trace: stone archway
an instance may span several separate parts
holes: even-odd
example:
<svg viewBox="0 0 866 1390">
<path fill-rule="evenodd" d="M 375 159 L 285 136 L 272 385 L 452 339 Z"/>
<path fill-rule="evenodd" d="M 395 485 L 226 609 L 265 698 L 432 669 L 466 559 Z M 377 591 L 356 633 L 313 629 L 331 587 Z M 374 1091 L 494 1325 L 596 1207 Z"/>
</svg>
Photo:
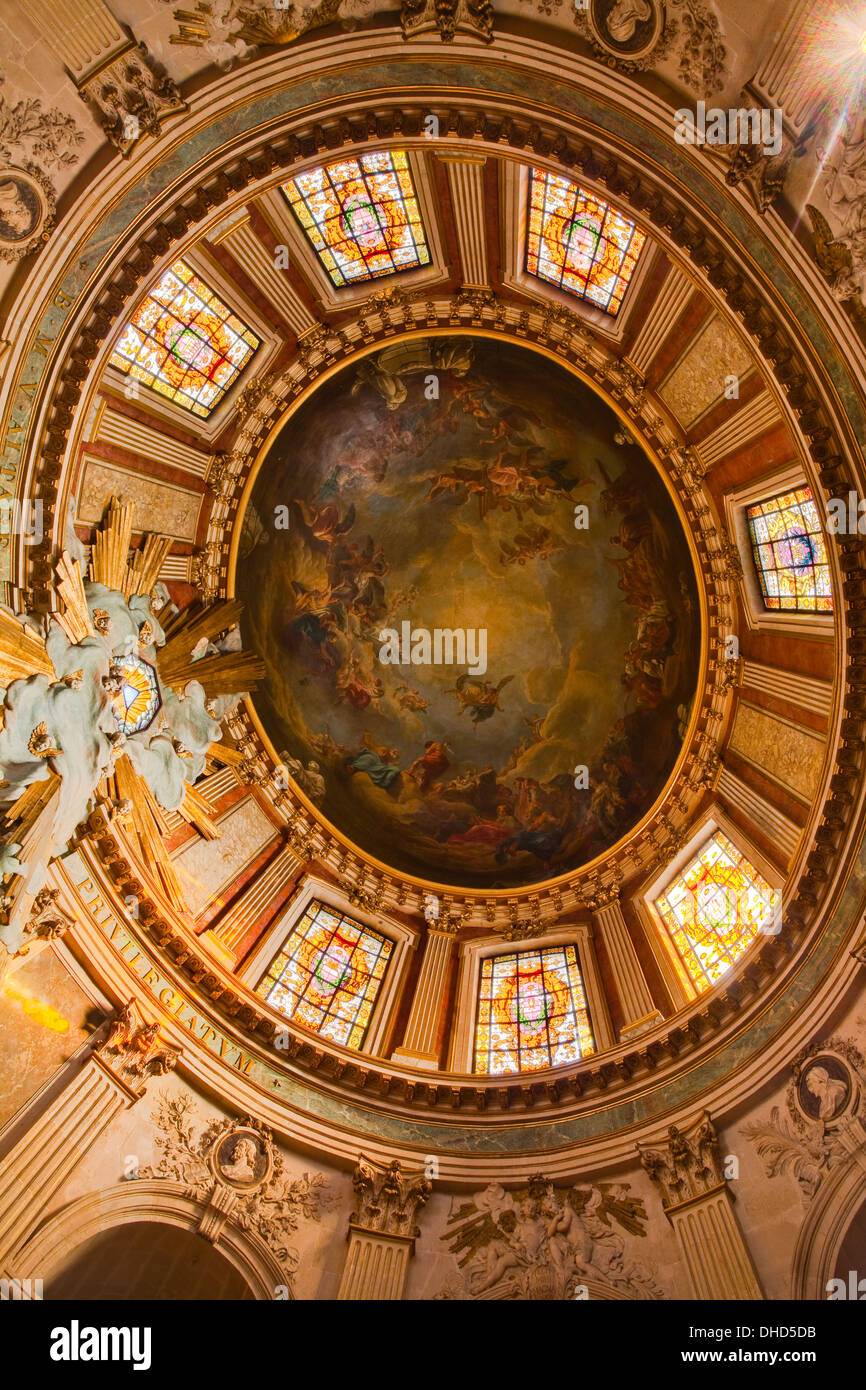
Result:
<svg viewBox="0 0 866 1390">
<path fill-rule="evenodd" d="M 122 1301 L 139 1300 L 168 1302 L 203 1299 L 227 1301 L 253 1300 L 253 1291 L 239 1270 L 215 1247 L 183 1227 L 148 1219 L 112 1227 L 76 1245 L 44 1284 L 42 1297 L 47 1301 Z"/>
<path fill-rule="evenodd" d="M 863 1223 L 863 1170 L 858 1161 L 851 1161 L 825 1181 L 812 1203 L 800 1232 L 794 1255 L 790 1298 L 797 1300 L 827 1300 L 829 1281 L 836 1276 L 848 1233 L 858 1219 Z"/>
<path fill-rule="evenodd" d="M 287 1274 L 261 1239 L 228 1218 L 213 1243 L 201 1235 L 202 1224 L 209 1211 L 207 1204 L 188 1197 L 179 1184 L 152 1179 L 118 1184 L 74 1201 L 48 1220 L 16 1256 L 16 1273 L 22 1278 L 41 1279 L 49 1298 L 52 1280 L 56 1278 L 63 1293 L 54 1296 L 74 1296 L 78 1298 L 113 1296 L 109 1293 L 88 1294 L 83 1287 L 84 1276 L 75 1263 L 83 1257 L 112 1259 L 112 1237 L 123 1227 L 166 1227 L 173 1234 L 160 1237 L 155 1231 L 127 1231 L 125 1235 L 138 1238 L 143 1250 L 183 1263 L 184 1258 L 203 1280 L 222 1284 L 233 1291 L 216 1296 L 262 1300 L 292 1297 Z M 192 1265 L 190 1237 L 198 1235 L 202 1248 L 208 1252 Z M 179 1297 L 169 1293 L 130 1292 L 129 1297 Z M 175 1275 L 167 1275 L 166 1284 L 171 1287 Z M 198 1297 L 214 1296 L 199 1292 Z"/>
</svg>

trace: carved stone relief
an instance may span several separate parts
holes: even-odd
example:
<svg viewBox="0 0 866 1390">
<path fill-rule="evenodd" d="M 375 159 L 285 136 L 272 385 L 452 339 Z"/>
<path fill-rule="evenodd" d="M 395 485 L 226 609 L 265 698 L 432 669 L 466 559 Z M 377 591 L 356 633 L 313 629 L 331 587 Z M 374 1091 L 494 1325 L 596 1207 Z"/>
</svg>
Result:
<svg viewBox="0 0 866 1390">
<path fill-rule="evenodd" d="M 592 46 L 599 59 L 610 66 L 627 73 L 656 69 L 667 59 L 676 61 L 679 79 L 690 89 L 712 94 L 722 86 L 725 78 L 727 54 L 717 16 L 702 0 L 615 0 L 589 0 L 588 6 L 577 10 L 574 20 L 577 30 Z M 554 0 L 537 0 L 537 6 L 544 14 L 559 7 Z"/>
<path fill-rule="evenodd" d="M 845 1038 L 832 1038 L 824 1042 L 813 1043 L 795 1058 L 784 1107 L 774 1106 L 766 1120 L 749 1122 L 742 1127 L 742 1134 L 752 1141 L 770 1179 L 789 1172 L 796 1180 L 806 1204 L 814 1197 L 828 1173 L 864 1146 L 866 1131 L 861 1117 L 863 1108 L 863 1087 L 866 1082 L 866 1062 L 856 1047 Z"/>
<path fill-rule="evenodd" d="M 646 1213 L 641 1200 L 630 1196 L 629 1184 L 615 1183 L 559 1188 L 543 1175 L 534 1175 L 525 1186 L 509 1192 L 494 1183 L 468 1200 L 454 1199 L 444 1239 L 458 1265 L 454 1276 L 436 1297 L 443 1299 L 525 1300 L 530 1299 L 561 1300 L 575 1298 L 579 1286 L 590 1280 L 608 1286 L 631 1298 L 654 1299 L 664 1297 L 646 1266 L 632 1258 L 628 1237 L 645 1238 Z"/>
<path fill-rule="evenodd" d="M 685 1132 L 675 1125 L 669 1126 L 667 1143 L 662 1147 L 638 1146 L 641 1163 L 660 1193 L 664 1210 L 671 1210 L 683 1202 L 706 1194 L 724 1183 L 725 1179 L 715 1128 L 707 1112 L 703 1112 L 696 1123 Z"/>
<path fill-rule="evenodd" d="M 139 138 L 145 134 L 160 136 L 162 124 L 167 116 L 186 110 L 186 105 L 173 81 L 164 71 L 157 69 L 145 45 L 131 45 L 81 87 L 81 94 L 92 106 L 108 138 L 124 156 L 128 155 Z"/>
<path fill-rule="evenodd" d="M 176 1097 L 162 1091 L 154 1114 L 160 1158 L 154 1168 L 143 1170 L 142 1177 L 163 1178 L 182 1184 L 188 1195 L 209 1206 L 202 1223 L 202 1234 L 215 1244 L 228 1217 L 265 1242 L 291 1279 L 299 1263 L 299 1254 L 291 1242 L 303 1220 L 316 1221 L 335 1198 L 322 1192 L 327 1183 L 323 1175 L 305 1173 L 296 1179 L 290 1175 L 267 1127 L 253 1117 L 238 1121 L 225 1118 L 206 1123 L 200 1118 L 195 1100 L 187 1091 Z"/>
<path fill-rule="evenodd" d="M 13 102 L 0 95 L 0 260 L 16 261 L 35 250 L 46 241 L 53 225 L 56 207 L 56 188 L 46 170 L 63 170 L 77 162 L 79 157 L 73 150 L 83 143 L 84 137 L 72 118 L 55 107 L 45 108 L 39 98 L 27 97 Z"/>
<path fill-rule="evenodd" d="M 131 1000 L 119 1008 L 111 1022 L 107 1038 L 95 1049 L 114 1072 L 132 1089 L 142 1095 L 149 1077 L 156 1075 L 164 1075 L 175 1068 L 181 1054 L 176 1049 L 160 1046 L 159 1025 L 155 1022 L 145 1023 L 140 1016 L 135 1001 Z"/>
<path fill-rule="evenodd" d="M 392 1236 L 414 1236 L 419 1233 L 415 1223 L 416 1212 L 426 1204 L 432 1191 L 432 1183 L 425 1177 L 423 1169 L 404 1170 L 399 1160 L 394 1160 L 387 1164 L 377 1163 L 361 1155 L 353 1174 L 353 1186 L 356 1196 L 351 1224 L 367 1231 Z"/>
</svg>

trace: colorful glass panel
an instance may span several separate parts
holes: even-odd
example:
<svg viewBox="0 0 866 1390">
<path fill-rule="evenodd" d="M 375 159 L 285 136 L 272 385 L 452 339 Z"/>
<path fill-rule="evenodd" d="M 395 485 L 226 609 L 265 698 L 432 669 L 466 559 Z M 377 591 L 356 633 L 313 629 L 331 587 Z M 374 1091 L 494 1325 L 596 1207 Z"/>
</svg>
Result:
<svg viewBox="0 0 866 1390">
<path fill-rule="evenodd" d="M 427 265 L 430 258 L 420 211 L 406 152 L 394 150 L 374 152 L 338 161 L 300 174 L 281 186 L 307 237 L 335 286 L 339 287 Z"/>
<path fill-rule="evenodd" d="M 348 1048 L 361 1048 L 392 949 L 390 940 L 318 900 L 312 900 L 284 944 L 255 991 L 286 1017 Z"/>
<path fill-rule="evenodd" d="M 654 903 L 689 978 L 700 993 L 711 988 L 745 951 L 762 928 L 775 921 L 778 910 L 778 894 L 721 830 L 716 830 L 677 878 Z"/>
<path fill-rule="evenodd" d="M 566 179 L 533 167 L 530 182 L 526 268 L 528 272 L 565 290 L 612 315 L 617 314 L 647 237 L 633 222 L 612 206 Z"/>
<path fill-rule="evenodd" d="M 809 488 L 803 487 L 748 507 L 747 514 L 754 559 L 765 607 L 773 611 L 800 611 L 829 613 L 833 611 L 832 588 L 826 546 L 815 501 Z"/>
<path fill-rule="evenodd" d="M 120 688 L 112 697 L 112 713 L 118 729 L 126 735 L 137 733 L 149 727 L 161 704 L 155 670 L 147 663 L 135 655 L 129 655 L 121 661 Z"/>
<path fill-rule="evenodd" d="M 475 1035 L 474 1071 L 483 1075 L 535 1070 L 575 1061 L 596 1050 L 575 946 L 569 944 L 487 958 L 482 962 Z"/>
<path fill-rule="evenodd" d="M 149 293 L 125 327 L 111 355 L 111 364 L 199 417 L 207 418 L 242 372 L 261 343 L 259 339 L 182 260 L 177 262 L 167 271 L 154 289 Z"/>
</svg>

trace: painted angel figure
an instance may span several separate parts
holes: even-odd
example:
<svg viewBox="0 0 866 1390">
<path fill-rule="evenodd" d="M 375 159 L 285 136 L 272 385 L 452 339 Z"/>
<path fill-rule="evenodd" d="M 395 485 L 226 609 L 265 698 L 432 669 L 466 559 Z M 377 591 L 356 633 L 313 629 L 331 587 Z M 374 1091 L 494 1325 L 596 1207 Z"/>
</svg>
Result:
<svg viewBox="0 0 866 1390">
<path fill-rule="evenodd" d="M 499 692 L 514 678 L 513 674 L 505 677 L 495 686 L 487 680 L 475 680 L 467 672 L 457 678 L 454 688 L 445 692 L 456 697 L 460 705 L 460 715 L 468 709 L 474 726 L 491 718 L 496 711 L 501 712 L 502 708 L 499 704 Z"/>
</svg>

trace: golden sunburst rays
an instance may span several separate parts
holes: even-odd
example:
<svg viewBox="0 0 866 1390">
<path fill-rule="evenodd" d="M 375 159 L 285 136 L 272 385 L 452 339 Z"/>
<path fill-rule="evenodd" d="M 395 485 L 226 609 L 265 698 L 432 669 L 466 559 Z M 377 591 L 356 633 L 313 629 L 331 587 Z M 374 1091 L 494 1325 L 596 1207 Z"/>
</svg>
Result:
<svg viewBox="0 0 866 1390">
<path fill-rule="evenodd" d="M 91 618 L 84 589 L 84 584 L 79 564 L 71 559 L 67 552 L 63 552 L 57 564 L 55 590 L 63 606 L 55 616 L 71 644 L 76 645 L 88 637 L 95 636 L 95 631 Z"/>
<path fill-rule="evenodd" d="M 237 694 L 256 687 L 266 671 L 262 660 L 246 651 L 209 654 L 194 662 L 193 652 L 236 627 L 243 605 L 235 600 L 221 600 L 206 606 L 198 605 L 176 616 L 166 630 L 166 642 L 152 660 L 163 683 L 181 694 L 192 679 L 202 684 L 207 698 Z M 173 823 L 136 767 L 118 736 L 113 768 L 93 790 L 97 800 L 113 804 L 113 829 L 127 844 L 167 903 L 182 918 L 189 916 L 189 907 L 167 846 Z M 161 534 L 144 537 L 138 548 L 132 551 L 133 509 L 113 496 L 92 544 L 89 580 L 125 597 L 150 594 L 173 542 Z M 56 565 L 55 591 L 60 604 L 54 616 L 72 645 L 99 634 L 111 639 L 107 612 L 89 609 L 81 565 L 65 551 Z M 53 820 L 62 781 L 45 760 L 45 779 L 27 786 L 2 815 L 7 841 L 21 843 L 24 860 Z M 38 673 L 57 679 L 42 637 L 6 611 L 0 610 L 0 682 L 6 683 Z M 221 838 L 212 804 L 188 781 L 176 814 L 207 841 Z M 239 770 L 245 759 L 236 749 L 217 743 L 207 752 L 206 770 L 228 765 Z M 148 646 L 153 640 L 153 624 L 143 623 L 139 633 L 139 646 Z M 63 677 L 73 689 L 83 678 L 83 669 Z M 38 728 L 33 735 L 41 752 L 43 742 Z M 185 757 L 185 750 L 174 740 L 176 752 Z"/>
<path fill-rule="evenodd" d="M 129 567 L 129 553 L 131 542 L 133 519 L 133 505 L 121 505 L 116 497 L 112 497 L 100 529 L 96 534 L 92 548 L 89 574 L 91 581 L 104 585 L 108 589 L 122 592 Z"/>
<path fill-rule="evenodd" d="M 53 667 L 47 655 L 44 638 L 5 610 L 0 608 L 0 685 L 7 686 L 17 679 L 25 679 L 36 673 L 54 678 Z"/>
<path fill-rule="evenodd" d="M 192 652 L 203 639 L 211 641 L 237 624 L 244 605 L 236 600 L 219 600 L 209 606 L 181 613 L 167 630 L 165 646 L 159 651 L 158 664 L 161 678 L 180 693 L 192 679 L 203 685 L 207 698 L 255 689 L 265 674 L 265 662 L 251 653 L 237 650 L 192 660 Z"/>
<path fill-rule="evenodd" d="M 234 600 L 224 600 L 179 613 L 165 629 L 166 643 L 155 652 L 155 664 L 161 681 L 180 694 L 191 680 L 199 680 L 208 698 L 254 689 L 266 670 L 261 659 L 241 651 L 208 656 L 194 662 L 193 653 L 202 641 L 211 642 L 237 625 L 244 605 Z M 159 884 L 169 904 L 184 916 L 188 911 L 183 889 L 165 845 L 170 828 L 164 811 L 126 752 L 115 760 L 114 773 L 104 784 L 107 796 L 129 812 L 123 819 L 123 830 Z M 133 522 L 132 508 L 112 498 L 91 553 L 90 578 L 127 597 L 151 592 L 172 542 L 165 536 L 147 536 L 130 557 Z M 176 813 L 206 841 L 221 838 L 212 804 L 189 782 Z M 217 743 L 207 754 L 208 770 L 217 764 L 239 766 L 245 761 L 242 755 Z M 140 645 L 152 639 L 152 628 L 146 623 L 140 631 Z"/>
<path fill-rule="evenodd" d="M 47 777 L 28 784 L 13 803 L 2 809 L 2 839 L 7 846 L 17 844 L 16 859 L 20 865 L 27 866 L 51 854 L 47 846 L 61 794 L 61 777 L 49 769 Z M 32 892 L 27 885 L 27 873 L 20 877 L 17 871 L 5 876 L 2 892 L 5 903 L 1 921 L 9 921 L 11 915 L 32 900 Z"/>
<path fill-rule="evenodd" d="M 123 753 L 116 758 L 113 775 L 107 779 L 109 792 L 119 804 L 129 803 L 129 812 L 126 832 L 137 852 L 137 857 L 150 869 L 171 906 L 181 915 L 188 913 L 188 906 L 165 843 L 170 831 L 165 812 L 154 797 L 146 781 L 138 772 L 127 754 Z"/>
<path fill-rule="evenodd" d="M 207 755 L 207 772 L 211 773 L 221 767 L 229 767 L 233 769 L 239 769 L 247 764 L 249 760 L 247 756 L 229 742 L 224 737 L 220 742 L 213 745 Z"/>
<path fill-rule="evenodd" d="M 89 574 L 91 581 L 122 593 L 125 599 L 150 592 L 157 581 L 161 567 L 172 546 L 171 538 L 159 535 L 148 535 L 130 558 L 130 551 L 133 525 L 133 508 L 131 504 L 122 505 L 116 497 L 112 497 L 100 530 L 96 534 L 92 550 Z"/>
<path fill-rule="evenodd" d="M 186 783 L 184 800 L 177 809 L 179 814 L 186 822 L 194 827 L 204 839 L 215 840 L 221 838 L 221 833 L 213 818 L 215 810 L 202 794 L 192 784 Z"/>
<path fill-rule="evenodd" d="M 173 543 L 170 537 L 149 535 L 145 539 L 141 547 L 134 552 L 124 578 L 123 596 L 128 598 L 134 595 L 143 595 L 151 592 L 158 579 L 159 573 Z"/>
<path fill-rule="evenodd" d="M 28 784 L 17 798 L 5 811 L 3 817 L 4 838 L 20 842 L 25 840 L 45 809 L 53 803 L 60 789 L 61 777 L 50 770 L 46 778 Z"/>
</svg>

